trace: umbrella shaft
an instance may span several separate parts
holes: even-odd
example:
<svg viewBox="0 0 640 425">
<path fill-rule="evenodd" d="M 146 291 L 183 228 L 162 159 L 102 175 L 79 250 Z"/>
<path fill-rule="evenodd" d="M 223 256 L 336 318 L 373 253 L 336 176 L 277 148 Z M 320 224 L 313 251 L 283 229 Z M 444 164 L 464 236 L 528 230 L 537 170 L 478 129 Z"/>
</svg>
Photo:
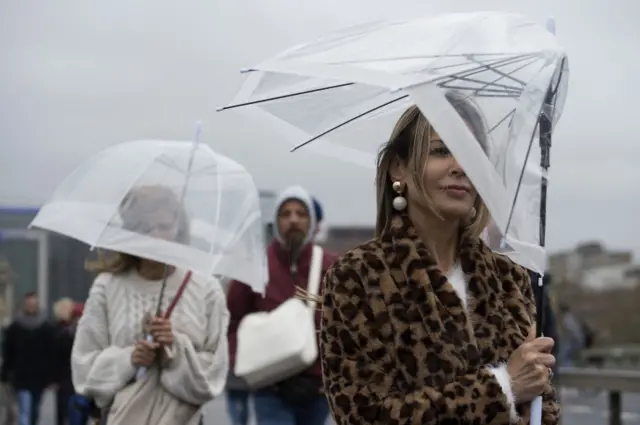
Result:
<svg viewBox="0 0 640 425">
<path fill-rule="evenodd" d="M 158 317 L 161 315 L 162 304 L 166 288 L 169 271 L 169 267 L 170 266 L 166 265 L 164 266 L 163 279 L 159 295 L 158 302 L 156 307 L 156 311 L 155 316 Z"/>
<path fill-rule="evenodd" d="M 546 212 L 548 181 L 547 176 L 548 169 L 550 168 L 550 156 L 552 129 L 552 123 L 553 103 L 555 94 L 551 86 L 550 86 L 545 97 L 545 105 L 539 119 L 540 147 L 541 151 L 540 166 L 543 171 L 541 181 L 540 191 L 541 195 L 540 202 L 539 221 L 539 241 L 541 246 L 545 248 L 546 242 Z M 545 323 L 545 286 L 543 283 L 543 275 L 539 274 L 537 283 L 534 287 L 536 304 L 536 336 L 542 336 Z"/>
</svg>

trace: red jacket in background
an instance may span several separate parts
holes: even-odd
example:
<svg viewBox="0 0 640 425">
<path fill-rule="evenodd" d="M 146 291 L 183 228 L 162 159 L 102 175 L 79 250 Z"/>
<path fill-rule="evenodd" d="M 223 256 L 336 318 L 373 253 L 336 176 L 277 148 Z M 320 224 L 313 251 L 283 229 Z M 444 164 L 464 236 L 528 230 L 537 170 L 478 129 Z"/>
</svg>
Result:
<svg viewBox="0 0 640 425">
<path fill-rule="evenodd" d="M 307 290 L 308 284 L 308 279 L 313 243 L 308 244 L 303 250 L 297 262 L 297 272 L 295 282 L 291 270 L 287 251 L 283 250 L 279 242 L 274 239 L 267 248 L 267 255 L 269 270 L 269 278 L 264 297 L 252 291 L 250 287 L 238 281 L 232 281 L 229 286 L 227 296 L 227 302 L 230 315 L 230 320 L 228 332 L 231 368 L 235 368 L 235 357 L 237 345 L 237 332 L 239 324 L 246 314 L 258 312 L 268 312 L 273 310 L 290 298 L 294 297 L 296 286 Z M 325 251 L 323 252 L 322 277 L 337 258 L 337 255 Z M 304 373 L 312 374 L 322 378 L 320 360 L 319 358 L 315 364 Z M 315 317 L 316 321 L 316 330 L 320 329 L 321 310 L 317 309 Z M 323 293 L 323 281 L 321 280 L 319 294 Z"/>
</svg>

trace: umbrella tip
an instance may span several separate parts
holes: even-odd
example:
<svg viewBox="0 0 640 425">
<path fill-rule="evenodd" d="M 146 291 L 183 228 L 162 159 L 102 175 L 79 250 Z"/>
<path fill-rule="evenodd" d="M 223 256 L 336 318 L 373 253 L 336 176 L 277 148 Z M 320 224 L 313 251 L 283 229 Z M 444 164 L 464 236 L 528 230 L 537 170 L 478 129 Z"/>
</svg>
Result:
<svg viewBox="0 0 640 425">
<path fill-rule="evenodd" d="M 556 34 L 556 22 L 554 17 L 548 17 L 546 23 L 546 29 L 554 35 Z"/>
<path fill-rule="evenodd" d="M 199 142 L 201 133 L 202 125 L 201 121 L 196 121 L 195 126 L 195 133 L 194 140 L 197 144 Z"/>
<path fill-rule="evenodd" d="M 249 68 L 241 68 L 240 71 L 240 73 L 245 74 L 243 73 L 255 72 L 256 70 L 257 69 Z"/>
</svg>

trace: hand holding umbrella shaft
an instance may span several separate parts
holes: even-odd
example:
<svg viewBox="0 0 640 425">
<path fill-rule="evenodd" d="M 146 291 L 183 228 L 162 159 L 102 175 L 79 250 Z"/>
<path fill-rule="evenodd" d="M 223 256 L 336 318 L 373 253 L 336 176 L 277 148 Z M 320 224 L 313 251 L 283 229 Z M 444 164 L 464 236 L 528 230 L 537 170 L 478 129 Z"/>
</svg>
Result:
<svg viewBox="0 0 640 425">
<path fill-rule="evenodd" d="M 150 343 L 153 343 L 155 347 L 164 346 L 171 346 L 173 343 L 173 332 L 170 320 L 160 316 L 152 317 L 149 327 L 149 332 L 146 336 L 145 340 Z M 140 367 L 136 375 L 136 379 L 140 379 L 146 373 L 147 369 L 146 367 Z"/>
<path fill-rule="evenodd" d="M 152 318 L 150 325 L 150 334 L 154 341 L 155 341 L 161 345 L 170 346 L 173 344 L 173 332 L 171 322 L 169 319 L 159 316 L 155 316 L 157 317 Z"/>
<path fill-rule="evenodd" d="M 134 351 L 132 355 L 132 363 L 136 366 L 140 366 L 136 374 L 136 379 L 140 379 L 146 372 L 147 366 L 151 365 L 155 360 L 158 344 L 153 341 L 151 335 L 147 335 L 146 340 L 141 340 L 136 343 Z"/>
</svg>

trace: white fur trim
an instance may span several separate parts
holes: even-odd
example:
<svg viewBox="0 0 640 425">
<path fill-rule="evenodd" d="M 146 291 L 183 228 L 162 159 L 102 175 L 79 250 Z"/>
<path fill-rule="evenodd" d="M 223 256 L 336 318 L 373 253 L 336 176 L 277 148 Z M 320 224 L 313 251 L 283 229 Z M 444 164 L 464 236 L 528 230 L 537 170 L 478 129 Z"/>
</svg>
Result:
<svg viewBox="0 0 640 425">
<path fill-rule="evenodd" d="M 510 407 L 510 418 L 512 424 L 517 424 L 520 419 L 516 409 L 515 396 L 512 389 L 511 382 L 511 378 L 508 372 L 506 364 L 501 364 L 496 367 L 490 367 L 488 368 L 493 374 L 500 385 L 502 390 L 506 397 Z"/>
<path fill-rule="evenodd" d="M 461 266 L 460 263 L 456 263 L 452 268 L 446 275 L 447 279 L 454 289 L 456 293 L 461 300 L 466 311 L 468 308 L 467 281 L 467 279 Z"/>
</svg>

